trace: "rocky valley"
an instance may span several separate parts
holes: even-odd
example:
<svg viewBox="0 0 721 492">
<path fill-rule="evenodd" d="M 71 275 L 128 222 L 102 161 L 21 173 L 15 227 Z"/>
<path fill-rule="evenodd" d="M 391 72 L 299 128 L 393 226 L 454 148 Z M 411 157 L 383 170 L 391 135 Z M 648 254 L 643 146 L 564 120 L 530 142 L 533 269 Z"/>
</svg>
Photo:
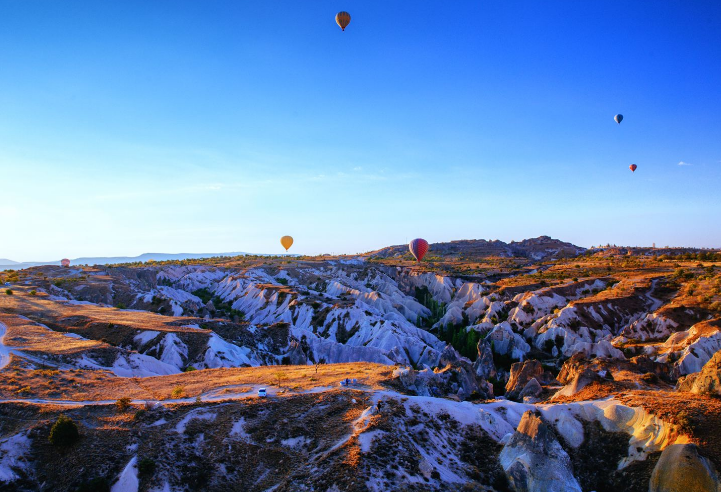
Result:
<svg viewBox="0 0 721 492">
<path fill-rule="evenodd" d="M 587 250 L 545 236 L 520 242 L 462 241 L 433 245 L 423 263 L 412 262 L 406 248 L 392 247 L 358 256 L 291 257 L 237 256 L 95 266 L 41 266 L 1 273 L 0 312 L 0 490 L 100 490 L 127 491 L 239 490 L 305 490 L 670 491 L 719 491 L 721 410 L 721 252 L 607 247 Z"/>
</svg>

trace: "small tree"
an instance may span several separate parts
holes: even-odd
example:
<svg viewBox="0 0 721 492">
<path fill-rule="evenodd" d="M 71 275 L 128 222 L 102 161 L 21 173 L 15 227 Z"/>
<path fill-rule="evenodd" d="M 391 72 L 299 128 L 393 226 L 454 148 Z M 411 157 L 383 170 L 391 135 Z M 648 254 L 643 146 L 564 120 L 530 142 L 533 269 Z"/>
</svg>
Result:
<svg viewBox="0 0 721 492">
<path fill-rule="evenodd" d="M 171 397 L 174 398 L 179 398 L 183 396 L 184 392 L 184 387 L 182 386 L 177 386 L 172 390 Z"/>
<path fill-rule="evenodd" d="M 325 360 L 321 358 L 315 362 L 315 373 L 317 376 L 320 365 L 324 364 L 325 362 Z"/>
<path fill-rule="evenodd" d="M 118 411 L 123 412 L 127 411 L 130 408 L 131 404 L 131 399 L 128 397 L 122 397 L 115 402 L 116 408 L 117 406 Z"/>
<path fill-rule="evenodd" d="M 36 290 L 32 290 L 28 293 L 32 296 L 35 296 L 37 294 Z"/>
<path fill-rule="evenodd" d="M 60 415 L 52 427 L 50 432 L 49 439 L 52 444 L 56 446 L 69 446 L 75 443 L 79 438 L 79 434 L 77 426 L 72 419 L 64 415 Z"/>
<path fill-rule="evenodd" d="M 286 373 L 283 371 L 278 371 L 274 373 L 274 376 L 277 380 L 277 384 L 279 388 L 280 388 L 282 381 L 282 380 L 286 378 Z"/>
<path fill-rule="evenodd" d="M 5 293 L 10 296 L 13 295 L 13 291 L 10 289 L 6 289 Z"/>
</svg>

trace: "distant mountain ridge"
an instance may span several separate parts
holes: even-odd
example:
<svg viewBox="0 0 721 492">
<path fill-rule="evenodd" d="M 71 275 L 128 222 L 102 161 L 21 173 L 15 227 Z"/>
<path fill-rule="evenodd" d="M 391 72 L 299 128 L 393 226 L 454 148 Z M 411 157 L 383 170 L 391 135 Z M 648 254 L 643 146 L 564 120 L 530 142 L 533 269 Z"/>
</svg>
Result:
<svg viewBox="0 0 721 492">
<path fill-rule="evenodd" d="M 585 248 L 545 236 L 540 236 L 536 238 L 526 239 L 519 242 L 513 241 L 508 243 L 498 240 L 472 239 L 430 244 L 429 255 L 446 257 L 460 255 L 482 257 L 496 256 L 505 257 L 524 257 L 539 260 L 549 257 L 563 257 L 576 256 L 584 252 Z M 394 245 L 368 253 L 366 256 L 373 258 L 382 258 L 399 257 L 409 252 L 407 245 Z"/>
<path fill-rule="evenodd" d="M 100 265 L 137 262 L 177 260 L 198 259 L 225 256 L 235 256 L 246 255 L 249 253 L 241 252 L 228 252 L 226 253 L 203 253 L 199 254 L 191 253 L 179 253 L 175 254 L 159 253 L 146 253 L 132 257 L 125 256 L 111 257 L 82 257 L 71 260 L 71 265 Z M 6 259 L 0 259 L 0 270 L 11 269 L 22 269 L 36 266 L 49 265 L 60 265 L 60 260 L 44 262 L 18 262 Z"/>
</svg>

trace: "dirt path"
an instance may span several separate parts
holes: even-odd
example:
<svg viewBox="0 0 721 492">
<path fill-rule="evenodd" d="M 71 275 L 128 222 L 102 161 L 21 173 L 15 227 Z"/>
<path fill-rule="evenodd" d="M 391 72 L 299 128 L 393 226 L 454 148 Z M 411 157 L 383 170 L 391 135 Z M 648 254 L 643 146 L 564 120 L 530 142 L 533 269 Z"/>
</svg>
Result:
<svg viewBox="0 0 721 492">
<path fill-rule="evenodd" d="M 277 398 L 289 396 L 327 392 L 339 388 L 334 386 L 323 386 L 300 391 L 286 391 L 280 392 L 277 387 L 257 384 L 253 385 L 244 384 L 238 385 L 237 392 L 225 392 L 226 388 L 230 387 L 215 388 L 199 395 L 200 401 L 205 402 L 216 402 L 228 400 L 239 400 L 251 398 L 258 398 L 257 392 L 262 387 L 267 389 L 267 398 Z M 28 403 L 41 405 L 46 404 L 77 407 L 89 405 L 108 405 L 116 403 L 116 400 L 74 400 L 31 398 L 24 399 L 20 398 L 13 399 L 0 399 L 0 403 Z M 158 400 L 132 399 L 131 403 L 135 405 L 143 405 L 150 402 L 156 404 L 197 403 L 197 397 L 182 397 L 177 398 Z M 366 386 L 361 385 L 350 388 L 354 389 L 369 390 Z"/>
</svg>

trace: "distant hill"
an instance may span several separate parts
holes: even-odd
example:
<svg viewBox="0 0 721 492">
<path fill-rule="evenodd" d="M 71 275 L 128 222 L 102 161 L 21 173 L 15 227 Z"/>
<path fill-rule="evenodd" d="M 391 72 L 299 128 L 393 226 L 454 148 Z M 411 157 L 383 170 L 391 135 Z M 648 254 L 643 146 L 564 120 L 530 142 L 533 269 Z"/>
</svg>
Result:
<svg viewBox="0 0 721 492">
<path fill-rule="evenodd" d="M 84 257 L 71 259 L 71 265 L 100 265 L 137 262 L 177 260 L 208 258 L 222 256 L 237 256 L 249 254 L 244 252 L 229 252 L 227 253 L 205 253 L 201 254 L 189 253 L 165 254 L 167 253 L 147 253 L 132 257 Z M 0 270 L 12 269 L 13 270 L 45 265 L 60 265 L 60 260 L 43 262 L 17 262 L 12 260 L 0 259 Z"/>
<path fill-rule="evenodd" d="M 518 242 L 505 243 L 499 240 L 460 240 L 442 243 L 434 243 L 430 245 L 429 255 L 436 255 L 444 257 L 462 256 L 467 257 L 522 257 L 537 260 L 541 260 L 548 257 L 555 258 L 576 256 L 584 252 L 585 248 L 545 236 L 541 236 L 537 238 L 528 239 Z M 399 257 L 409 252 L 407 245 L 398 245 L 383 248 L 365 255 L 372 258 L 384 258 Z"/>
</svg>

